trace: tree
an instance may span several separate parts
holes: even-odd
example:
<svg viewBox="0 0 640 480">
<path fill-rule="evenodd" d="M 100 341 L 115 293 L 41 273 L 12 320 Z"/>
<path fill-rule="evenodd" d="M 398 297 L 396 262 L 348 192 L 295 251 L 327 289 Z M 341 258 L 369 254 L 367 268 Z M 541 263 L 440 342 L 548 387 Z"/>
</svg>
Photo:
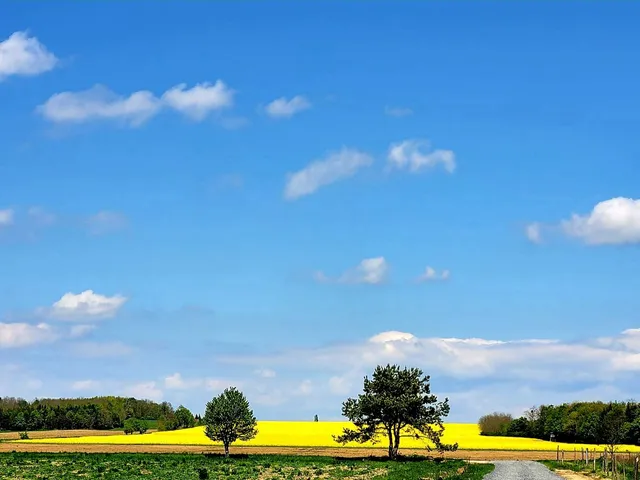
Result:
<svg viewBox="0 0 640 480">
<path fill-rule="evenodd" d="M 314 422 L 318 422 L 319 421 L 317 413 L 315 416 L 314 414 Z"/>
<path fill-rule="evenodd" d="M 513 417 L 507 413 L 493 412 L 495 413 L 484 415 L 479 419 L 478 424 L 480 429 L 481 435 L 506 435 L 507 431 L 513 420 Z"/>
<path fill-rule="evenodd" d="M 601 418 L 600 425 L 600 437 L 611 455 L 615 454 L 617 446 L 625 440 L 629 427 L 625 417 L 625 404 L 621 403 L 610 403 L 607 407 Z"/>
<path fill-rule="evenodd" d="M 218 396 L 207 403 L 204 417 L 205 431 L 206 436 L 213 441 L 219 441 L 223 443 L 225 452 L 225 457 L 229 457 L 229 446 L 237 440 L 247 441 L 257 436 L 257 423 L 248 401 L 242 392 L 238 391 L 234 386 L 226 389 Z"/>
<path fill-rule="evenodd" d="M 353 441 L 360 443 L 370 442 L 377 443 L 381 435 L 385 435 L 389 442 L 388 449 L 389 458 L 397 459 L 401 437 L 412 437 L 418 439 L 425 439 L 432 443 L 437 451 L 456 450 L 458 445 L 445 445 L 440 441 L 444 431 L 443 420 L 449 413 L 450 409 L 447 398 L 442 402 L 437 402 L 437 397 L 430 392 L 430 376 L 424 376 L 422 371 L 416 368 L 402 369 L 398 365 L 377 366 L 371 380 L 365 376 L 363 391 L 357 398 L 349 398 L 343 403 L 342 414 L 355 425 L 355 429 L 344 428 L 342 435 L 332 437 L 337 442 L 343 444 Z M 427 443 L 427 449 L 432 450 L 431 444 Z"/>
<path fill-rule="evenodd" d="M 195 426 L 195 419 L 192 413 L 184 406 L 180 405 L 175 412 L 175 416 L 177 423 L 178 428 L 190 428 Z"/>
</svg>

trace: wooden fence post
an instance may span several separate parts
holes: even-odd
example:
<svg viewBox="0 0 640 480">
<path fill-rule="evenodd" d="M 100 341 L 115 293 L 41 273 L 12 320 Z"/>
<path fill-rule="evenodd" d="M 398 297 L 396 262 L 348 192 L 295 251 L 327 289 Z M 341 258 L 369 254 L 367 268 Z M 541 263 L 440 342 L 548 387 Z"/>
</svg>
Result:
<svg viewBox="0 0 640 480">
<path fill-rule="evenodd" d="M 557 446 L 557 450 L 556 461 L 559 461 L 560 459 L 560 450 L 559 446 Z"/>
</svg>

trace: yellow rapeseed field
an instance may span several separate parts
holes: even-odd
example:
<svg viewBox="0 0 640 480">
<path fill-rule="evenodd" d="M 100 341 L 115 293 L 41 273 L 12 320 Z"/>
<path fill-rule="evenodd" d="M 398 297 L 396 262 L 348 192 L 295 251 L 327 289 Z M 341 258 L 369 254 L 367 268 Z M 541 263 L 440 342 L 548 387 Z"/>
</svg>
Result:
<svg viewBox="0 0 640 480">
<path fill-rule="evenodd" d="M 233 445 L 309 447 L 339 447 L 332 439 L 332 435 L 341 433 L 342 429 L 351 425 L 347 422 L 300 422 L 278 421 L 259 421 L 258 426 L 258 435 L 253 440 L 246 442 L 238 442 Z M 477 424 L 445 424 L 445 443 L 458 442 L 460 449 L 473 450 L 519 450 L 539 451 L 556 450 L 558 446 L 568 452 L 585 447 L 593 449 L 594 445 L 565 444 L 534 439 L 503 437 L 490 437 L 480 436 Z M 22 442 L 68 444 L 146 444 L 169 445 L 214 445 L 204 434 L 204 426 L 187 429 L 138 435 L 91 436 L 71 438 L 52 438 L 20 441 Z M 423 448 L 427 445 L 421 440 L 402 438 L 401 448 Z M 640 447 L 624 446 L 620 450 L 640 451 Z M 385 439 L 374 446 L 386 448 Z M 349 447 L 362 446 L 355 443 L 346 445 Z"/>
</svg>

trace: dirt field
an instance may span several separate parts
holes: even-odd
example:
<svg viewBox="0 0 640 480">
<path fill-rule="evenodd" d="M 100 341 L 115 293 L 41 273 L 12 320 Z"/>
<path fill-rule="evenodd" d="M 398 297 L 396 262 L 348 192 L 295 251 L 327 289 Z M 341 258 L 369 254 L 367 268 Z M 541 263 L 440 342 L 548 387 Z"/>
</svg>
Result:
<svg viewBox="0 0 640 480">
<path fill-rule="evenodd" d="M 222 447 L 191 446 L 187 445 L 119 445 L 55 444 L 17 443 L 0 442 L 0 452 L 27 452 L 74 453 L 78 452 L 95 453 L 192 453 L 196 454 L 209 453 L 223 453 Z M 351 457 L 386 456 L 386 450 L 381 448 L 372 449 L 362 448 L 282 447 L 231 447 L 231 453 L 242 454 L 274 454 L 320 456 Z M 444 454 L 448 458 L 459 458 L 473 460 L 556 460 L 556 452 L 548 451 L 537 452 L 531 451 L 482 451 L 460 450 L 460 451 Z M 401 453 L 405 455 L 427 455 L 426 450 L 401 449 Z"/>
<path fill-rule="evenodd" d="M 30 439 L 55 438 L 69 438 L 87 436 L 100 436 L 121 435 L 123 431 L 97 430 L 50 430 L 48 431 L 29 431 L 28 434 Z M 0 432 L 0 440 L 19 440 L 19 432 Z"/>
</svg>

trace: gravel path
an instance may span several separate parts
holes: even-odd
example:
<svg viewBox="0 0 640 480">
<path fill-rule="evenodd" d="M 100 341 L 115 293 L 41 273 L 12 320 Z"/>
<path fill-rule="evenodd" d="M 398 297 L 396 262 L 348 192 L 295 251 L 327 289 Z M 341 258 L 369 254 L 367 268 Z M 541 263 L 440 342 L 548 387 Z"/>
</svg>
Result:
<svg viewBox="0 0 640 480">
<path fill-rule="evenodd" d="M 553 473 L 543 465 L 537 462 L 529 461 L 495 461 L 495 470 L 491 473 L 484 477 L 484 480 L 558 480 L 562 478 Z"/>
</svg>

